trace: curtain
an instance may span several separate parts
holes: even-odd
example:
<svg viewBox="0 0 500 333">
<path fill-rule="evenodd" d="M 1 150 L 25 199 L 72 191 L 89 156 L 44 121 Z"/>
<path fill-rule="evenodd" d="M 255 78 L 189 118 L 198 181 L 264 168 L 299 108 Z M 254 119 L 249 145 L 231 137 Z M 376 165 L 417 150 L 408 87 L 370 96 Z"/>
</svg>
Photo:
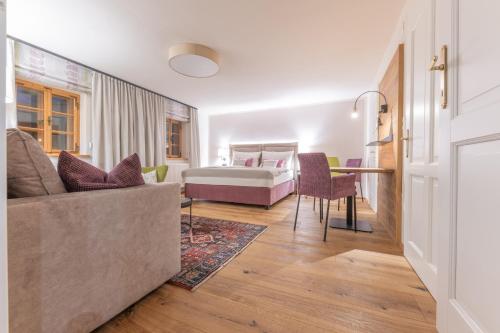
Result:
<svg viewBox="0 0 500 333">
<path fill-rule="evenodd" d="M 136 87 L 124 82 L 99 73 L 94 73 L 92 80 L 92 159 L 94 164 L 106 170 L 110 170 L 124 158 L 133 153 L 138 153 L 143 166 L 153 166 L 164 164 L 166 159 L 166 138 L 165 127 L 168 104 L 168 99 Z"/>
<path fill-rule="evenodd" d="M 198 110 L 192 107 L 190 109 L 190 132 L 189 130 L 190 136 L 190 168 L 196 168 L 200 167 L 200 140 L 199 131 Z"/>
<path fill-rule="evenodd" d="M 173 100 L 167 99 L 168 108 L 167 109 L 167 114 L 168 118 L 170 118 L 183 122 L 188 122 L 190 117 L 190 110 L 191 108 L 185 105 L 180 103 Z"/>
<path fill-rule="evenodd" d="M 84 67 L 62 58 L 21 42 L 15 41 L 15 61 L 16 73 L 21 77 L 47 85 L 77 92 L 90 93 L 91 89 L 91 85 L 92 71 Z"/>
<path fill-rule="evenodd" d="M 6 43 L 6 93 L 5 97 L 6 109 L 6 128 L 13 128 L 17 127 L 16 95 L 15 74 L 15 53 L 14 40 L 7 38 Z"/>
</svg>

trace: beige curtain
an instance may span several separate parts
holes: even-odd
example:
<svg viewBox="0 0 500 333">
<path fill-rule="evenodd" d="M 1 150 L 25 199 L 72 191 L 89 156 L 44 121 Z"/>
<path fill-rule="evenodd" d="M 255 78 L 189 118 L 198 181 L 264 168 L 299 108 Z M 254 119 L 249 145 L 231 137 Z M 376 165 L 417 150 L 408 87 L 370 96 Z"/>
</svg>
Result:
<svg viewBox="0 0 500 333">
<path fill-rule="evenodd" d="M 153 166 L 164 164 L 166 160 L 166 150 L 165 127 L 168 99 L 121 81 L 99 73 L 94 73 L 92 80 L 92 158 L 93 164 L 106 170 L 110 170 L 124 158 L 133 153 L 138 153 L 143 166 Z"/>
<path fill-rule="evenodd" d="M 190 107 L 190 112 L 190 153 L 190 168 L 196 168 L 200 167 L 201 162 L 200 155 L 200 140 L 199 131 L 198 110 L 195 108 Z"/>
</svg>

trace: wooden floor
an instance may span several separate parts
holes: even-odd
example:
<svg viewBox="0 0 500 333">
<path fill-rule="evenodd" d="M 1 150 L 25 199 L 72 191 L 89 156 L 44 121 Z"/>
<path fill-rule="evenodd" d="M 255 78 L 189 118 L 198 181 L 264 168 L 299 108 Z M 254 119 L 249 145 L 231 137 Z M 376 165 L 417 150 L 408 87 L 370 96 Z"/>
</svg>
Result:
<svg viewBox="0 0 500 333">
<path fill-rule="evenodd" d="M 312 210 L 312 198 L 302 200 L 297 231 L 293 233 L 293 221 L 297 197 L 291 196 L 268 210 L 259 207 L 203 202 L 195 202 L 192 213 L 196 215 L 269 225 L 269 229 L 241 254 L 194 292 L 189 291 L 166 284 L 135 305 L 132 309 L 123 313 L 99 329 L 98 332 L 288 332 L 375 332 L 379 333 L 398 332 L 435 332 L 435 302 L 382 227 L 374 223 L 374 234 L 358 233 L 343 230 L 329 229 L 327 241 L 322 241 L 322 226 L 319 222 L 319 213 Z M 358 218 L 375 222 L 375 215 L 366 204 L 358 203 Z M 335 215 L 344 216 L 345 212 L 341 204 L 341 211 L 332 208 Z"/>
</svg>

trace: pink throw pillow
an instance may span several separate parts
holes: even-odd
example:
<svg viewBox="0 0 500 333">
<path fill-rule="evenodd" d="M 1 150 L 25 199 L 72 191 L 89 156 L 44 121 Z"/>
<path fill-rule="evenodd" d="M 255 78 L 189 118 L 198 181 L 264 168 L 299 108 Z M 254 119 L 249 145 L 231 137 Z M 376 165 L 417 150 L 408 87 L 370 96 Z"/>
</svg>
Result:
<svg viewBox="0 0 500 333">
<path fill-rule="evenodd" d="M 245 167 L 252 167 L 253 163 L 253 158 L 248 158 L 245 162 Z"/>
<path fill-rule="evenodd" d="M 95 167 L 87 162 L 81 160 L 63 150 L 59 155 L 58 166 L 58 173 L 69 192 L 74 192 L 121 188 L 132 186 L 143 185 L 144 181 L 141 172 L 141 167 L 140 160 L 137 154 L 133 154 L 122 161 L 108 173 Z"/>
<path fill-rule="evenodd" d="M 285 161 L 283 160 L 278 160 L 278 162 L 276 166 L 278 168 L 282 168 L 284 164 Z"/>
</svg>

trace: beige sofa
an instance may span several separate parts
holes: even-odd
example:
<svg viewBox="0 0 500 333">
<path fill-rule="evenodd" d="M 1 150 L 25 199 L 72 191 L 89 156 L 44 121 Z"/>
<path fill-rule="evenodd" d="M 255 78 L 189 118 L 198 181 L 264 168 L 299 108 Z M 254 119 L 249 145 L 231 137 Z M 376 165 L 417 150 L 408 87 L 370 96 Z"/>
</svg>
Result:
<svg viewBox="0 0 500 333">
<path fill-rule="evenodd" d="M 111 190 L 61 194 L 8 200 L 8 237 L 10 318 L 11 332 L 66 332 L 87 332 L 99 326 L 164 283 L 180 270 L 180 190 L 178 184 L 158 184 Z"/>
</svg>

